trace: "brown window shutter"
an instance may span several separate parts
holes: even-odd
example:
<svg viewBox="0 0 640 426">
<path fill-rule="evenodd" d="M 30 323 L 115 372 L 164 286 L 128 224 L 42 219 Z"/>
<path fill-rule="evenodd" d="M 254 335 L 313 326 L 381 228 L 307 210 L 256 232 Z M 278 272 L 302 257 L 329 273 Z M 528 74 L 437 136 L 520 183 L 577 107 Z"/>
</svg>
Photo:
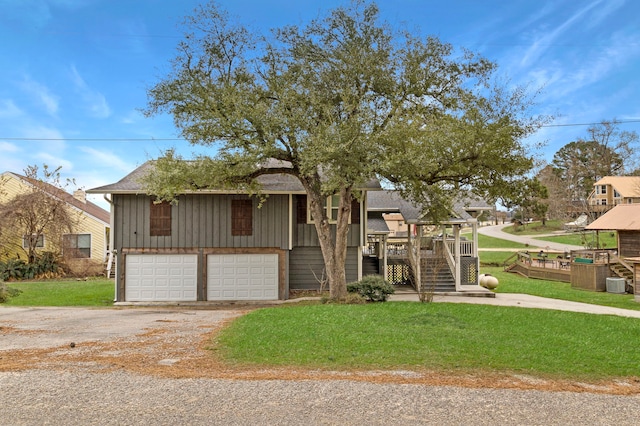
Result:
<svg viewBox="0 0 640 426">
<path fill-rule="evenodd" d="M 351 223 L 354 224 L 359 224 L 360 222 L 360 203 L 357 199 L 352 199 L 351 210 Z"/>
<path fill-rule="evenodd" d="M 164 201 L 160 203 L 155 203 L 152 199 L 150 209 L 150 236 L 171 236 L 171 211 L 172 207 L 170 203 Z"/>
<path fill-rule="evenodd" d="M 307 194 L 303 195 L 296 195 L 297 203 L 297 224 L 307 224 Z"/>
<path fill-rule="evenodd" d="M 232 228 L 231 230 L 232 236 L 248 236 L 252 235 L 253 215 L 253 202 L 250 200 L 231 200 L 232 216 Z"/>
</svg>

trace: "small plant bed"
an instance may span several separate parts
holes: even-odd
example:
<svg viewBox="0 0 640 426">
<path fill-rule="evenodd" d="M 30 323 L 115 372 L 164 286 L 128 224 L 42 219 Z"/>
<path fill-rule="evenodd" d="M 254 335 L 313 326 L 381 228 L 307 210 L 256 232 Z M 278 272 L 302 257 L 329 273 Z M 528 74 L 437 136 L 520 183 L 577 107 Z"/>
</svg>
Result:
<svg viewBox="0 0 640 426">
<path fill-rule="evenodd" d="M 211 348 L 225 361 L 235 365 L 256 366 L 282 366 L 304 368 L 383 370 L 395 369 L 434 370 L 457 373 L 506 372 L 561 379 L 598 380 L 638 376 L 637 366 L 640 362 L 640 340 L 634 337 L 640 335 L 640 320 L 610 316 L 602 316 L 558 311 L 464 304 L 392 302 L 360 305 L 306 305 L 259 309 L 235 320 L 217 336 Z"/>
<path fill-rule="evenodd" d="M 11 297 L 3 305 L 10 306 L 112 306 L 114 298 L 114 284 L 113 280 L 102 278 L 79 280 L 74 279 L 70 280 L 42 281 L 34 282 L 26 281 L 5 283 L 7 287 L 20 291 L 15 297 Z"/>
</svg>

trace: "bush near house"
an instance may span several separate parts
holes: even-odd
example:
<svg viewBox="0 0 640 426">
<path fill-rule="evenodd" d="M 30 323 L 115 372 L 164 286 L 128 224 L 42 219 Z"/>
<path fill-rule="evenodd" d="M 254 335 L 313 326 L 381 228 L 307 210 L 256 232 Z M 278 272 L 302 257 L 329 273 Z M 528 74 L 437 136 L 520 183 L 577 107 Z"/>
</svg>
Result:
<svg viewBox="0 0 640 426">
<path fill-rule="evenodd" d="M 382 302 L 386 301 L 389 295 L 394 293 L 395 291 L 394 287 L 381 276 L 377 275 L 368 275 L 363 277 L 360 281 L 348 284 L 346 289 L 350 293 L 356 293 L 370 301 L 377 302 Z"/>
<path fill-rule="evenodd" d="M 0 261 L 0 281 L 14 281 L 27 279 L 28 280 L 42 278 L 55 278 L 62 275 L 63 271 L 55 254 L 51 252 L 44 252 L 37 256 L 34 263 L 28 263 L 21 259 L 9 259 L 5 261 Z"/>
</svg>

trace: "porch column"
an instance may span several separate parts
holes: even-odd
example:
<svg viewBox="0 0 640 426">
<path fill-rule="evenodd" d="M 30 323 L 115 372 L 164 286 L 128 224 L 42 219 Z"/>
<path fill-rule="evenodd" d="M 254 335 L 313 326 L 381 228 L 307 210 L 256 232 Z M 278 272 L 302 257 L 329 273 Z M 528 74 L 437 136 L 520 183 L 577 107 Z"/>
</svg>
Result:
<svg viewBox="0 0 640 426">
<path fill-rule="evenodd" d="M 476 266 L 476 284 L 478 284 L 479 264 L 478 236 L 478 220 L 475 218 L 470 218 L 466 220 L 472 227 L 473 254 L 475 258 Z"/>
<path fill-rule="evenodd" d="M 455 283 L 456 291 L 461 291 L 461 277 L 460 258 L 461 260 L 460 251 L 460 225 L 454 223 L 453 227 L 454 235 L 454 253 L 455 275 Z"/>
<path fill-rule="evenodd" d="M 382 240 L 380 245 L 382 250 L 383 262 L 383 269 L 382 274 L 385 280 L 387 280 L 387 276 L 388 254 L 388 235 L 382 235 Z"/>
</svg>

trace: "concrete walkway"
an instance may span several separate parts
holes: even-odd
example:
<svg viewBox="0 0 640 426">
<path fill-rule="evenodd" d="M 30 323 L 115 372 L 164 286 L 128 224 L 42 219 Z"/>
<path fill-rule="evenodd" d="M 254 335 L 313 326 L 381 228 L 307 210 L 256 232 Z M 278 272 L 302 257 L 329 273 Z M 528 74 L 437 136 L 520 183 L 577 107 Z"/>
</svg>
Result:
<svg viewBox="0 0 640 426">
<path fill-rule="evenodd" d="M 631 310 L 562 300 L 522 294 L 500 293 L 496 293 L 496 298 L 459 296 L 434 296 L 434 302 L 481 304 L 497 306 L 508 306 L 526 308 L 548 309 L 592 314 L 609 315 L 613 315 L 632 318 L 640 318 L 640 311 Z M 391 295 L 389 301 L 419 301 L 417 293 L 410 294 L 409 292 Z"/>
<path fill-rule="evenodd" d="M 507 233 L 502 229 L 512 224 L 507 224 L 497 225 L 482 227 L 478 228 L 478 233 L 488 236 L 521 243 L 524 244 L 528 244 L 532 250 L 540 250 L 538 249 L 564 252 L 568 252 L 572 250 L 584 250 L 584 247 L 574 245 L 554 243 L 547 241 L 535 239 L 535 236 L 519 236 Z M 549 234 L 553 236 L 558 234 Z"/>
</svg>

